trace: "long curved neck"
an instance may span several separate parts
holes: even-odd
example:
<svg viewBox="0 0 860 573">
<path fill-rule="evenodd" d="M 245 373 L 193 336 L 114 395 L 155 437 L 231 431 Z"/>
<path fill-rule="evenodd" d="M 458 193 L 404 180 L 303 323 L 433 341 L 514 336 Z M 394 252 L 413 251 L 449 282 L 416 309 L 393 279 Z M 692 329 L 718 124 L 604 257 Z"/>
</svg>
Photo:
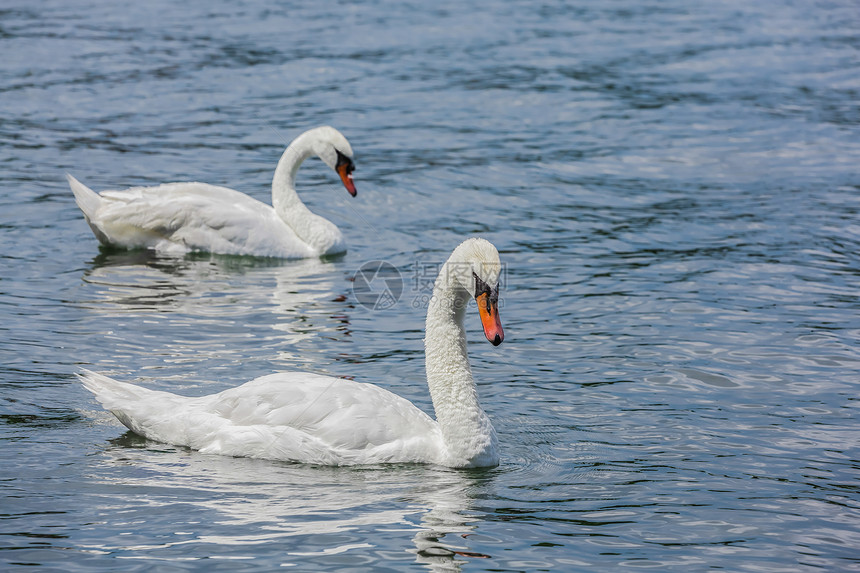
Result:
<svg viewBox="0 0 860 573">
<path fill-rule="evenodd" d="M 296 175 L 301 164 L 314 153 L 310 134 L 305 132 L 290 144 L 281 157 L 276 168 L 272 184 L 272 204 L 277 214 L 303 241 L 320 254 L 324 254 L 339 246 L 342 242 L 341 233 L 333 223 L 311 212 L 300 199 L 295 188 Z"/>
<path fill-rule="evenodd" d="M 495 431 L 479 403 L 467 353 L 467 345 L 463 321 L 469 297 L 468 293 L 461 287 L 449 284 L 448 278 L 453 274 L 446 271 L 449 263 L 445 264 L 437 280 L 427 312 L 425 342 L 425 360 L 428 384 L 436 415 L 445 442 L 449 464 L 454 466 L 491 465 L 498 462 Z"/>
</svg>

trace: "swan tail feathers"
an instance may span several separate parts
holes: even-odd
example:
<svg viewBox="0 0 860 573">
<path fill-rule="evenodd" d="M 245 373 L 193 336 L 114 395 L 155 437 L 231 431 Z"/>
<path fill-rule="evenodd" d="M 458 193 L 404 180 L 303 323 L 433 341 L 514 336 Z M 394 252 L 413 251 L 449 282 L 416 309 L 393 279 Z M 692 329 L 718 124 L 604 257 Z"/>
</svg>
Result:
<svg viewBox="0 0 860 573">
<path fill-rule="evenodd" d="M 132 384 L 118 381 L 103 375 L 87 370 L 83 370 L 77 376 L 85 388 L 94 394 L 96 399 L 106 409 L 113 413 L 122 424 L 135 433 L 154 440 L 181 445 L 188 445 L 185 440 L 170 437 L 186 434 L 190 426 L 197 422 L 190 417 L 191 412 L 186 408 L 188 399 L 166 392 L 151 390 Z"/>
<path fill-rule="evenodd" d="M 65 175 L 74 194 L 76 203 L 84 214 L 88 221 L 91 220 L 95 213 L 101 205 L 102 200 L 100 196 L 75 178 L 69 174 Z"/>
<path fill-rule="evenodd" d="M 102 230 L 96 220 L 96 215 L 103 202 L 103 198 L 69 174 L 65 174 L 72 190 L 75 196 L 75 201 L 83 213 L 86 221 L 94 234 L 101 243 L 105 245 L 111 245 L 112 243 L 106 231 Z"/>
<path fill-rule="evenodd" d="M 152 396 L 157 392 L 132 384 L 118 381 L 98 373 L 87 370 L 83 370 L 77 375 L 83 386 L 95 395 L 96 399 L 107 409 L 112 411 L 116 408 L 123 408 L 129 404 Z"/>
</svg>

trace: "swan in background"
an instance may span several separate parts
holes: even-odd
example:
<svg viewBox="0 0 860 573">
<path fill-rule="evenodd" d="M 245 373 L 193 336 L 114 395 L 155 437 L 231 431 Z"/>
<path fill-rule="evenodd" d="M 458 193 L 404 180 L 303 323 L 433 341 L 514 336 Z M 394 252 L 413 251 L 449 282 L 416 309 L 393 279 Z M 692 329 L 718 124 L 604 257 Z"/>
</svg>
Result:
<svg viewBox="0 0 860 573">
<path fill-rule="evenodd" d="M 99 195 L 67 173 L 67 179 L 87 222 L 100 242 L 106 245 L 131 249 L 148 248 L 167 253 L 185 253 L 191 251 L 203 251 L 222 254 L 263 256 L 295 259 L 338 254 L 347 250 L 341 233 L 333 223 L 311 212 L 298 197 L 295 188 L 296 173 L 303 161 L 314 154 L 337 172 L 348 192 L 355 197 L 353 153 L 348 140 L 335 128 L 324 126 L 305 131 L 289 145 L 279 160 L 272 182 L 272 207 L 233 189 L 195 182 L 162 184 L 154 187 L 135 187 L 120 191 L 103 191 Z"/>
<path fill-rule="evenodd" d="M 458 246 L 440 270 L 427 311 L 425 341 L 426 376 L 436 416 L 436 421 L 405 399 L 375 385 L 309 373 L 294 372 L 267 375 L 217 394 L 193 398 L 157 391 L 122 382 L 85 370 L 79 376 L 85 387 L 130 430 L 149 439 L 188 447 L 208 453 L 331 465 L 390 463 L 428 463 L 460 468 L 498 466 L 497 436 L 489 419 L 480 405 L 470 366 L 463 322 L 469 297 L 475 298 L 486 338 L 494 345 L 502 343 L 504 335 L 498 312 L 498 284 L 501 266 L 497 249 L 485 239 L 470 238 Z"/>
</svg>

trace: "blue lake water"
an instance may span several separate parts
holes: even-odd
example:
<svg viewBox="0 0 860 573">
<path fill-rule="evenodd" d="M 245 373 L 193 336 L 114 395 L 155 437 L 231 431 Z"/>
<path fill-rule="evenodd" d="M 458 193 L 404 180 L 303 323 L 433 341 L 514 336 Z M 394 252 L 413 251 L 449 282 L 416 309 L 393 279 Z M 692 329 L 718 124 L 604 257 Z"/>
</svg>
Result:
<svg viewBox="0 0 860 573">
<path fill-rule="evenodd" d="M 0 11 L 0 526 L 0 569 L 47 571 L 342 571 L 622 571 L 860 571 L 860 81 L 860 13 L 855 2 L 500 2 L 225 3 L 5 1 Z M 423 364 L 424 305 L 431 271 L 464 237 L 481 234 L 498 245 L 506 270 L 500 310 L 507 338 L 497 349 L 485 342 L 476 313 L 468 315 L 470 354 L 482 401 L 499 434 L 503 457 L 499 468 L 465 471 L 419 466 L 328 468 L 212 456 L 136 438 L 100 407 L 73 377 L 82 367 L 187 396 L 217 392 L 276 370 L 304 370 L 377 383 L 431 411 Z M 335 260 L 291 262 L 197 254 L 179 258 L 100 250 L 63 179 L 68 171 L 96 190 L 194 179 L 232 187 L 269 202 L 271 175 L 285 145 L 306 128 L 333 124 L 349 138 L 356 153 L 356 198 L 316 159 L 301 167 L 297 188 L 311 209 L 339 224 L 350 251 Z M 353 276 L 368 261 L 387 261 L 402 274 L 402 293 L 394 307 L 372 309 L 355 298 Z"/>
</svg>

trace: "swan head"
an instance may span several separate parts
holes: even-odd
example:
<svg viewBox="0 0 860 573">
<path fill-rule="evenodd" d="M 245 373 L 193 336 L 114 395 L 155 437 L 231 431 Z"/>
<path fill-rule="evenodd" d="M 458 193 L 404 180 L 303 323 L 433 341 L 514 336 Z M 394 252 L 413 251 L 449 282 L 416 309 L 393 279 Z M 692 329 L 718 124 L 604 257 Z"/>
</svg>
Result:
<svg viewBox="0 0 860 573">
<path fill-rule="evenodd" d="M 504 331 L 500 321 L 498 308 L 499 284 L 501 273 L 501 263 L 497 249 L 493 244 L 483 238 L 470 238 L 459 245 L 454 251 L 448 261 L 448 271 L 455 282 L 476 300 L 485 336 L 494 346 L 498 346 L 504 339 Z"/>
<path fill-rule="evenodd" d="M 354 197 L 357 193 L 352 174 L 355 168 L 353 161 L 353 151 L 347 139 L 335 128 L 328 126 L 323 126 L 313 129 L 309 133 L 312 137 L 312 148 L 314 153 L 325 163 L 339 175 L 347 191 Z"/>
</svg>

